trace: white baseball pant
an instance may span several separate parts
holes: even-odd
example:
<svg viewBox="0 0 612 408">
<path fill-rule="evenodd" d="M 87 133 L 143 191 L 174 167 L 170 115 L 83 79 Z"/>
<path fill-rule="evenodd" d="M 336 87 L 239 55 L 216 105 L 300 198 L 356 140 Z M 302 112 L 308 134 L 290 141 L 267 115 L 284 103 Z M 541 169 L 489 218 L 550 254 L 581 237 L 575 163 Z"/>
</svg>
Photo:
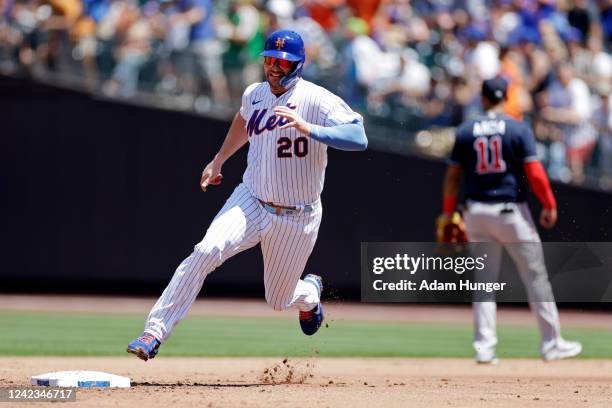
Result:
<svg viewBox="0 0 612 408">
<path fill-rule="evenodd" d="M 470 242 L 501 242 L 515 263 L 518 271 L 527 291 L 530 307 L 536 316 L 541 337 L 541 351 L 548 349 L 550 345 L 561 338 L 558 312 L 555 302 L 534 301 L 534 299 L 554 299 L 547 272 L 540 238 L 526 203 L 489 203 L 469 201 L 464 216 L 467 235 Z M 473 302 L 473 308 L 475 327 L 475 339 L 473 345 L 477 353 L 493 355 L 498 340 L 496 330 L 496 302 Z M 488 252 L 488 268 L 484 272 L 488 274 L 484 281 L 494 281 L 498 278 L 502 252 L 502 244 Z M 513 210 L 502 214 L 503 209 Z"/>
<path fill-rule="evenodd" d="M 294 306 L 300 310 L 307 311 L 316 307 L 320 300 L 316 285 L 299 279 L 315 244 L 322 215 L 322 207 L 319 201 L 313 204 L 313 210 L 294 215 L 277 215 L 269 213 L 244 185 L 240 183 L 212 222 L 202 241 L 196 245 L 192 254 L 179 265 L 170 282 L 152 309 L 145 324 L 145 332 L 152 334 L 163 343 L 170 335 L 174 328 L 184 317 L 199 293 L 207 275 L 221 265 L 224 261 L 237 254 L 260 243 L 264 259 L 264 281 L 266 301 L 276 310 L 282 310 Z"/>
</svg>

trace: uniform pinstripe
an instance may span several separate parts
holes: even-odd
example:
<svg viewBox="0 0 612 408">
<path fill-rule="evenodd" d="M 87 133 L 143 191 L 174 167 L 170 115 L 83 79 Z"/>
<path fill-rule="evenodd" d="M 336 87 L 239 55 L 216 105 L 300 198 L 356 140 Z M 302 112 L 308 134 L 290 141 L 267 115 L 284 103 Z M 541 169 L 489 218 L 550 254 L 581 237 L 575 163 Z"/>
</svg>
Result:
<svg viewBox="0 0 612 408">
<path fill-rule="evenodd" d="M 293 128 L 279 129 L 279 120 L 272 111 L 275 106 L 289 106 L 296 109 L 305 120 L 315 125 L 331 126 L 363 119 L 339 98 L 323 88 L 304 80 L 300 80 L 280 98 L 272 94 L 267 82 L 253 84 L 244 92 L 240 113 L 247 122 L 249 145 L 247 164 L 242 183 L 238 185 L 209 227 L 202 241 L 195 246 L 193 253 L 180 264 L 170 282 L 152 309 L 145 325 L 145 332 L 152 334 L 162 342 L 166 340 L 177 323 L 184 317 L 199 293 L 207 275 L 229 258 L 260 243 L 264 261 L 265 300 L 277 311 L 293 306 L 301 310 L 310 310 L 319 303 L 319 295 L 314 285 L 299 279 L 315 244 L 322 215 L 322 206 L 320 200 L 327 161 L 327 146 L 310 138 L 297 140 L 304 137 Z M 258 200 L 286 206 L 310 205 L 312 210 L 293 215 L 278 215 L 268 212 Z M 289 157 L 279 157 L 282 138 L 289 138 L 291 147 L 283 150 Z"/>
</svg>

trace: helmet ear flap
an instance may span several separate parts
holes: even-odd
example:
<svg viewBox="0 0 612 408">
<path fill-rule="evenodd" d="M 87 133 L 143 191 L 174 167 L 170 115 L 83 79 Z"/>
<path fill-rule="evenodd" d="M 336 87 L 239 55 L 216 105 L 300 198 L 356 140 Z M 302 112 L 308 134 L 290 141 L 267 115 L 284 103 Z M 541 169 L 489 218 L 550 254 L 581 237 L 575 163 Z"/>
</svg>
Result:
<svg viewBox="0 0 612 408">
<path fill-rule="evenodd" d="M 302 73 L 304 61 L 298 61 L 295 67 L 291 73 L 284 77 L 280 80 L 280 85 L 285 88 L 289 88 L 293 86 L 302 75 Z"/>
</svg>

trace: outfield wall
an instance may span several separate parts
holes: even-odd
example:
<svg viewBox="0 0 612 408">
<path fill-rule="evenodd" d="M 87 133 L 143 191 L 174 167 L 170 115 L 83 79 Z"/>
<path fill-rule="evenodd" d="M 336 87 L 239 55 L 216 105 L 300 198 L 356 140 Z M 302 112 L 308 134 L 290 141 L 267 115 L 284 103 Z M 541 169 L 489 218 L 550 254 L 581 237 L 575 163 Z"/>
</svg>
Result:
<svg viewBox="0 0 612 408">
<path fill-rule="evenodd" d="M 158 293 L 170 278 L 176 266 L 202 237 L 207 226 L 240 179 L 245 166 L 246 148 L 223 167 L 224 180 L 221 186 L 202 194 L 198 185 L 201 170 L 218 149 L 229 125 L 226 121 L 98 99 L 86 94 L 0 76 L 0 109 L 3 127 L 0 139 L 1 243 L 3 254 L 0 266 L 0 292 L 26 291 L 110 293 Z M 440 186 L 445 164 L 429 159 L 370 151 L 355 153 L 330 150 L 323 201 L 324 213 L 318 241 L 306 271 L 323 274 L 333 297 L 358 297 L 360 241 L 429 241 L 433 239 L 433 223 L 440 210 Z M 543 233 L 543 239 L 550 241 L 610 241 L 612 195 L 565 185 L 554 185 L 560 207 L 560 223 L 553 231 Z M 207 279 L 206 292 L 217 295 L 262 294 L 262 259 L 258 247 L 230 260 Z"/>
</svg>

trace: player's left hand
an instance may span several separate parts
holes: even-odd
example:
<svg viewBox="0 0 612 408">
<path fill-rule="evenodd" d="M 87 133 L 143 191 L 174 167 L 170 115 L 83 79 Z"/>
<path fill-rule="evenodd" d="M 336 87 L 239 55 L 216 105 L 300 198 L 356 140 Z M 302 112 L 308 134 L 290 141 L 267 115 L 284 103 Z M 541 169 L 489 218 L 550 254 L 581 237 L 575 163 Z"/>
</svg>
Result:
<svg viewBox="0 0 612 408">
<path fill-rule="evenodd" d="M 304 135 L 309 135 L 311 130 L 311 125 L 302 118 L 296 111 L 285 106 L 277 106 L 273 109 L 275 114 L 284 118 L 289 122 L 279 127 L 279 129 L 294 128 Z"/>
<path fill-rule="evenodd" d="M 553 228 L 557 221 L 557 210 L 553 208 L 554 209 L 547 209 L 543 208 L 541 211 L 540 216 L 540 222 L 541 226 L 547 229 Z"/>
</svg>

